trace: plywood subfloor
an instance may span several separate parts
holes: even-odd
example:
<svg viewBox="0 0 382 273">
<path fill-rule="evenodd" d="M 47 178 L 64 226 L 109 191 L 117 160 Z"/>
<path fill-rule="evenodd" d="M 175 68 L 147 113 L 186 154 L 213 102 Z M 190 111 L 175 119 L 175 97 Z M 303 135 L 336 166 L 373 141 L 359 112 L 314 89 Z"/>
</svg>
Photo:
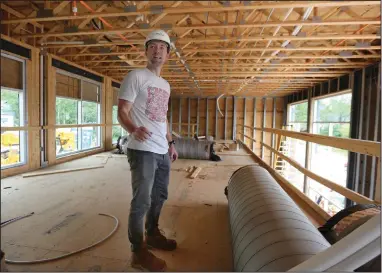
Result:
<svg viewBox="0 0 382 273">
<path fill-rule="evenodd" d="M 94 243 L 107 235 L 114 227 L 114 220 L 97 214 L 104 213 L 116 216 L 120 222 L 119 229 L 109 240 L 87 251 L 57 261 L 31 265 L 7 265 L 10 271 L 137 271 L 130 267 L 130 248 L 127 232 L 128 215 L 131 197 L 130 174 L 126 157 L 109 158 L 105 168 L 26 178 L 19 176 L 3 179 L 1 183 L 1 222 L 22 215 L 34 212 L 33 216 L 13 223 L 1 229 L 1 248 L 6 254 L 7 259 L 20 260 L 29 260 L 49 258 L 68 253 Z M 232 173 L 242 165 L 254 163 L 250 156 L 236 156 L 222 155 L 223 161 L 219 162 L 188 160 L 179 160 L 173 163 L 169 191 L 169 198 L 164 207 L 160 221 L 160 226 L 168 236 L 176 239 L 179 246 L 177 250 L 172 252 L 154 251 L 157 255 L 165 259 L 168 265 L 168 271 L 233 271 L 227 200 L 223 191 Z M 48 168 L 50 170 L 82 167 L 100 164 L 104 161 L 103 157 L 92 156 Z M 189 179 L 185 169 L 190 166 L 203 166 L 202 170 L 196 179 Z"/>
</svg>

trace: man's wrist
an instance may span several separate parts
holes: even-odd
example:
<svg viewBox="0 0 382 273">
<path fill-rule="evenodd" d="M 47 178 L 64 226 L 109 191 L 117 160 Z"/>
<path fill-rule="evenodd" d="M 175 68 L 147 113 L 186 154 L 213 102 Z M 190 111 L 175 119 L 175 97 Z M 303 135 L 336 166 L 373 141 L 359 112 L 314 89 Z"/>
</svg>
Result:
<svg viewBox="0 0 382 273">
<path fill-rule="evenodd" d="M 173 140 L 172 140 L 168 142 L 169 147 L 172 147 L 170 146 L 175 145 L 175 141 Z"/>
</svg>

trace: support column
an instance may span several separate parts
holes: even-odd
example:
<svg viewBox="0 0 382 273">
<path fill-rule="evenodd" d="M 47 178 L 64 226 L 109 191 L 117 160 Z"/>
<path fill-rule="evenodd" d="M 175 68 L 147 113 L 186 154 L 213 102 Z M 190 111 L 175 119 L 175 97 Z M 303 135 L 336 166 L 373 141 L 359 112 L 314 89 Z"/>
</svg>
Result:
<svg viewBox="0 0 382 273">
<path fill-rule="evenodd" d="M 236 116 L 237 118 L 236 109 L 236 100 L 237 100 L 235 96 L 233 96 L 233 126 L 232 130 L 233 134 L 233 140 L 236 140 Z"/>
<path fill-rule="evenodd" d="M 307 129 L 308 133 L 312 133 L 312 119 L 313 115 L 312 98 L 312 92 L 313 92 L 312 88 L 309 88 L 308 91 L 308 112 Z M 310 169 L 310 158 L 311 148 L 311 144 L 310 142 L 306 142 L 305 162 L 305 167 L 306 169 Z M 308 194 L 309 188 L 308 178 L 307 175 L 304 175 L 304 179 L 303 190 L 306 195 Z"/>
</svg>

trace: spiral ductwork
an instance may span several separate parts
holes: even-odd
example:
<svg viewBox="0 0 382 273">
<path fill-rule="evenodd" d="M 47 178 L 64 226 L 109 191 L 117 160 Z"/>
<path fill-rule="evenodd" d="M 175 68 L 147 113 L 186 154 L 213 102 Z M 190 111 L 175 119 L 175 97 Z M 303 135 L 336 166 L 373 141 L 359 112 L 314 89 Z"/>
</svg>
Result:
<svg viewBox="0 0 382 273">
<path fill-rule="evenodd" d="M 264 168 L 256 165 L 250 165 L 238 169 L 231 177 L 227 188 L 233 251 L 234 271 L 286 271 L 303 262 L 318 253 L 331 246 L 290 197 Z"/>
<path fill-rule="evenodd" d="M 180 139 L 176 139 L 176 149 L 180 158 L 183 159 L 209 160 L 211 155 L 211 149 L 214 142 L 210 141 L 200 141 L 202 140 L 197 141 L 193 139 L 189 139 L 179 138 Z"/>
</svg>

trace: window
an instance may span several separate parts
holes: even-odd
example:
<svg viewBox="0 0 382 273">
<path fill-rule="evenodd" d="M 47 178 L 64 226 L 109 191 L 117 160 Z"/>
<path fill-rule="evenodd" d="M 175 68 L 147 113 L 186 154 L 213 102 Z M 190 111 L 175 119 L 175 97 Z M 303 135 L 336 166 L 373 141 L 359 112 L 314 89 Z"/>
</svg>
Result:
<svg viewBox="0 0 382 273">
<path fill-rule="evenodd" d="M 112 144 L 116 144 L 120 136 L 123 136 L 127 134 L 126 130 L 123 129 L 121 125 L 119 125 L 118 118 L 118 97 L 119 89 L 117 88 L 113 88 L 114 93 L 113 95 L 113 99 L 112 118 L 113 125 L 112 128 Z"/>
<path fill-rule="evenodd" d="M 91 126 L 94 124 L 100 124 L 101 117 L 100 98 L 100 85 L 87 79 L 84 79 L 66 72 L 59 72 L 56 76 L 57 81 L 56 86 L 56 125 L 74 125 L 56 129 L 56 153 L 58 157 L 78 152 L 100 147 L 100 141 L 101 131 L 100 126 Z M 77 126 L 75 125 L 85 125 L 89 124 L 89 126 Z"/>
<path fill-rule="evenodd" d="M 308 102 L 301 102 L 303 103 L 290 104 L 288 107 L 288 124 L 287 129 L 298 132 L 307 132 L 308 106 Z M 287 156 L 293 159 L 303 166 L 305 165 L 306 143 L 305 141 L 287 137 L 282 144 L 283 153 Z M 288 163 L 284 161 L 283 169 L 282 173 L 292 184 L 302 191 L 303 191 L 304 175 L 299 171 Z"/>
<path fill-rule="evenodd" d="M 343 94 L 314 100 L 313 103 L 314 112 L 312 121 L 313 129 L 313 133 L 316 134 L 335 137 L 348 138 L 350 134 L 351 92 Z M 346 187 L 348 158 L 348 151 L 312 143 L 311 148 L 311 155 L 310 168 L 313 172 L 342 186 Z M 345 197 L 309 178 L 309 186 L 308 194 L 311 199 L 315 201 L 331 215 L 333 215 L 337 212 L 345 207 Z"/>
<path fill-rule="evenodd" d="M 25 61 L 21 59 L 2 53 L 1 56 L 1 125 L 2 129 L 6 129 L 6 127 L 24 127 L 26 125 L 25 118 Z M 26 138 L 26 132 L 22 130 L 15 130 L 15 128 L 8 130 L 1 131 L 1 169 L 13 167 L 22 165 L 26 163 L 26 151 L 27 147 Z"/>
</svg>

